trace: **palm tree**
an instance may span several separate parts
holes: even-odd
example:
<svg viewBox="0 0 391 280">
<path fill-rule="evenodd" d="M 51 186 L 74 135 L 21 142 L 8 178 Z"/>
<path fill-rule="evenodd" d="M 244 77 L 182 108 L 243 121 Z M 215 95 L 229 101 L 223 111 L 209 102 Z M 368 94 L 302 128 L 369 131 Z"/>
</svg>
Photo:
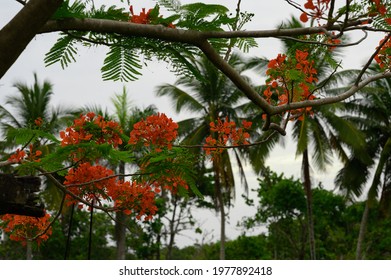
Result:
<svg viewBox="0 0 391 280">
<path fill-rule="evenodd" d="M 156 91 L 157 96 L 168 96 L 174 105 L 176 112 L 190 111 L 198 116 L 186 119 L 179 122 L 179 133 L 182 138 L 182 143 L 188 145 L 198 145 L 204 142 L 211 133 L 209 126 L 210 123 L 226 117 L 238 123 L 244 118 L 241 114 L 244 107 L 243 103 L 245 99 L 242 93 L 204 57 L 200 57 L 199 60 L 192 60 L 192 67 L 195 76 L 181 75 L 174 85 L 168 84 L 164 84 L 158 87 Z M 221 222 L 220 231 L 220 259 L 225 259 L 225 227 L 226 213 L 225 206 L 229 205 L 230 199 L 234 192 L 235 181 L 234 178 L 234 171 L 231 164 L 231 155 L 226 149 L 218 156 L 213 159 L 211 168 L 207 168 L 206 163 L 202 163 L 200 169 L 206 171 L 213 173 L 214 201 L 215 207 L 220 213 Z M 255 67 L 264 66 L 266 62 L 262 59 L 254 60 L 249 59 L 247 60 L 235 53 L 230 56 L 228 62 L 241 73 Z M 247 188 L 247 184 L 245 178 L 244 167 L 241 160 L 241 156 L 245 154 L 243 150 L 235 150 L 232 152 L 238 164 L 239 170 L 242 181 Z M 202 154 L 204 150 L 200 149 L 194 149 L 195 153 Z M 256 127 L 253 132 L 257 135 Z"/>
<path fill-rule="evenodd" d="M 1 127 L 2 132 L 6 133 L 10 128 L 22 128 L 35 126 L 35 121 L 40 118 L 44 121 L 46 130 L 53 133 L 58 132 L 66 119 L 71 117 L 72 110 L 64 109 L 60 107 L 50 107 L 50 102 L 53 92 L 53 85 L 49 82 L 45 80 L 42 84 L 38 81 L 37 73 L 34 73 L 34 83 L 32 87 L 30 87 L 24 83 L 20 82 L 15 83 L 14 86 L 18 91 L 18 95 L 13 95 L 7 96 L 5 105 L 9 105 L 12 108 L 14 112 L 8 111 L 5 106 L 0 105 Z"/>
<path fill-rule="evenodd" d="M 363 161 L 360 153 L 351 153 L 346 165 L 340 170 L 336 179 L 337 185 L 349 194 L 359 197 L 363 194 L 366 189 L 365 187 L 369 184 L 369 188 L 366 197 L 365 209 L 362 217 L 356 251 L 356 259 L 363 259 L 362 253 L 369 212 L 375 200 L 379 197 L 380 218 L 389 217 L 390 213 L 391 169 L 391 116 L 390 112 L 391 104 L 391 79 L 385 79 L 374 83 L 371 86 L 364 89 L 353 99 L 346 103 L 346 111 L 347 117 L 359 127 L 365 134 L 367 144 L 366 149 L 369 155 L 374 160 L 368 161 Z M 371 66 L 370 71 L 374 73 L 380 72 L 379 66 Z"/>
<path fill-rule="evenodd" d="M 20 82 L 15 83 L 14 86 L 18 91 L 16 95 L 7 96 L 5 105 L 9 105 L 13 110 L 9 110 L 4 106 L 0 105 L 0 116 L 1 120 L 0 125 L 1 132 L 7 136 L 11 130 L 22 128 L 38 128 L 52 134 L 56 134 L 65 124 L 68 119 L 72 118 L 72 111 L 58 107 L 51 107 L 50 103 L 53 92 L 53 85 L 46 80 L 40 83 L 36 73 L 34 73 L 34 83 L 30 88 L 27 84 Z M 47 181 L 46 186 L 45 202 L 50 205 L 58 205 L 61 199 L 60 194 L 54 186 Z M 3 144 L 5 149 L 14 147 L 13 139 L 9 138 Z M 44 146 L 48 149 L 52 148 L 46 143 L 32 143 L 35 147 Z M 27 258 L 31 257 L 31 250 L 28 250 Z M 43 124 L 36 124 L 38 119 Z"/>
<path fill-rule="evenodd" d="M 312 153 L 312 162 L 317 169 L 321 171 L 325 171 L 327 166 L 332 163 L 333 150 L 343 159 L 343 147 L 348 147 L 360 152 L 364 157 L 364 153 L 365 138 L 349 120 L 338 115 L 343 108 L 343 103 L 338 103 L 325 106 L 321 106 L 313 109 L 313 114 L 304 114 L 302 119 L 296 120 L 293 125 L 292 135 L 297 144 L 296 155 L 302 155 L 302 174 L 307 203 L 307 218 L 309 239 L 310 259 L 316 259 L 315 236 L 312 203 L 312 189 L 310 153 Z M 335 51 L 331 52 L 320 49 L 317 45 L 312 49 L 309 47 L 310 52 L 315 52 L 318 58 L 315 63 L 319 80 L 317 86 L 319 87 L 318 94 L 328 95 L 333 94 L 333 89 L 339 86 L 341 81 L 346 81 L 355 71 L 344 71 L 333 73 L 332 65 L 336 65 L 335 60 L 338 55 Z M 284 50 L 291 52 L 304 46 L 299 44 L 294 41 L 284 40 Z M 300 27 L 301 23 L 293 17 L 286 25 L 290 27 Z"/>
</svg>

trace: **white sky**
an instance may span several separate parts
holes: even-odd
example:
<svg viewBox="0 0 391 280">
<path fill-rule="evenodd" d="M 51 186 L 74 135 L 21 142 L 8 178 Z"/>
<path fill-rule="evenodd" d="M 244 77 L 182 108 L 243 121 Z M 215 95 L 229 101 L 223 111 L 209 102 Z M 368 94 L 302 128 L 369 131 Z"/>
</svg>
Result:
<svg viewBox="0 0 391 280">
<path fill-rule="evenodd" d="M 33 80 L 33 72 L 37 72 L 39 80 L 48 79 L 54 86 L 53 105 L 72 106 L 97 105 L 111 109 L 110 104 L 110 98 L 116 93 L 122 92 L 123 84 L 119 82 L 103 81 L 100 72 L 107 49 L 103 47 L 88 49 L 81 48 L 77 56 L 77 61 L 64 70 L 58 64 L 46 68 L 43 62 L 45 54 L 56 40 L 57 34 L 46 34 L 37 36 L 28 46 L 25 51 L 0 81 L 0 102 L 4 103 L 4 96 L 15 94 L 15 89 L 11 86 L 16 80 L 31 84 Z M 154 87 L 163 83 L 173 83 L 176 79 L 169 71 L 164 63 L 157 63 L 143 69 L 143 75 L 138 81 L 125 83 L 131 98 L 136 106 L 143 107 L 154 104 L 158 107 L 159 111 L 164 112 L 175 120 L 180 120 L 185 116 L 175 114 L 168 99 L 154 97 Z M 299 16 L 300 12 L 294 11 L 284 0 L 242 0 L 241 10 L 255 13 L 253 21 L 246 26 L 247 30 L 273 29 L 282 21 L 292 15 Z M 277 172 L 283 172 L 288 176 L 300 177 L 300 158 L 296 159 L 294 146 L 289 144 L 289 135 L 286 148 L 278 148 L 267 163 Z M 344 63 L 344 68 L 356 68 L 361 66 L 371 54 L 371 50 L 375 49 L 382 34 L 369 38 L 358 47 L 349 48 Z M 255 210 L 245 206 L 241 198 L 241 187 L 237 186 L 237 202 L 230 212 L 230 222 L 227 226 L 227 238 L 235 238 L 240 232 L 236 227 L 237 221 L 243 217 L 251 215 Z M 259 47 L 251 52 L 254 55 L 274 58 L 280 51 L 278 41 L 271 39 L 259 40 Z M 14 0 L 1 0 L 0 7 L 0 28 L 4 26 L 17 12 L 22 6 Z M 200 223 L 208 227 L 207 232 L 213 232 L 215 240 L 219 235 L 219 218 L 212 212 L 198 214 Z M 327 188 L 333 188 L 334 172 L 340 168 L 340 164 L 336 161 L 326 174 L 314 174 L 315 178 L 314 186 L 321 180 Z M 237 0 L 199 0 L 205 3 L 223 4 L 235 13 Z M 138 13 L 142 7 L 150 8 L 154 6 L 155 1 L 144 0 L 142 1 L 131 1 L 134 7 L 134 12 Z M 181 245 L 194 243 L 194 235 L 178 239 Z M 102 3 L 107 6 L 121 4 L 121 0 L 105 1 L 95 1 L 97 6 Z M 249 172 L 248 179 L 251 187 L 256 188 L 258 184 L 254 175 Z M 182 4 L 192 3 L 197 1 L 181 0 Z M 354 38 L 358 38 L 362 35 L 357 33 Z M 298 2 L 304 4 L 303 0 Z"/>
</svg>

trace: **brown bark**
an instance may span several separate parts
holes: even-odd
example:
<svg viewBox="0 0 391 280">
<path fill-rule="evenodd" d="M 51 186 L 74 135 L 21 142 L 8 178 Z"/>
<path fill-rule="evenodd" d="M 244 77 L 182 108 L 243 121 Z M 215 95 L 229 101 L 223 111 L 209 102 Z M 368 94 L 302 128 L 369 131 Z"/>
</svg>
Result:
<svg viewBox="0 0 391 280">
<path fill-rule="evenodd" d="M 4 26 L 0 31 L 0 79 L 14 63 L 30 42 L 61 5 L 64 0 L 30 0 L 9 23 Z"/>
</svg>

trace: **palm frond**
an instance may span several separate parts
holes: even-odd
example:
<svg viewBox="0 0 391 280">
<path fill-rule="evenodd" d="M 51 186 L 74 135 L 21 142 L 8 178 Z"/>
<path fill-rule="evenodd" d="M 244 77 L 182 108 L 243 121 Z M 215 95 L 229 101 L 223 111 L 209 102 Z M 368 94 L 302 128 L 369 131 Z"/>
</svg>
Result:
<svg viewBox="0 0 391 280">
<path fill-rule="evenodd" d="M 203 105 L 200 103 L 192 96 L 188 93 L 176 86 L 168 84 L 164 84 L 157 87 L 155 92 L 157 96 L 167 96 L 171 99 L 173 104 L 176 111 L 176 112 L 180 112 L 186 110 L 193 112 L 198 112 L 205 109 Z"/>
</svg>

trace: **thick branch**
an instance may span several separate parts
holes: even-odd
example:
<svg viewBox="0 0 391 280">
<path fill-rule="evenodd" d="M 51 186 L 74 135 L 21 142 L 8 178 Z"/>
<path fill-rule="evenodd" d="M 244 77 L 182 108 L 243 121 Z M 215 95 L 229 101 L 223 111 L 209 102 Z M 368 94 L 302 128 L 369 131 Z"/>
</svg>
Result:
<svg viewBox="0 0 391 280">
<path fill-rule="evenodd" d="M 0 30 L 0 78 L 4 75 L 17 59 L 27 46 L 29 43 L 54 13 L 62 4 L 63 0 L 29 0 L 14 18 Z"/>
<path fill-rule="evenodd" d="M 322 33 L 329 33 L 329 31 L 339 31 L 343 28 L 355 27 L 362 24 L 364 20 L 349 22 L 346 26 L 338 25 L 333 25 L 326 28 L 322 26 L 314 27 L 293 28 L 264 30 L 240 31 L 204 31 L 188 30 L 167 28 L 160 25 L 155 25 L 137 24 L 128 22 L 124 22 L 112 20 L 87 18 L 84 19 L 70 18 L 61 20 L 51 20 L 47 22 L 45 26 L 41 29 L 39 33 L 46 33 L 62 31 L 86 31 L 106 33 L 114 33 L 126 36 L 134 36 L 151 38 L 165 40 L 173 42 L 180 42 L 193 44 L 197 41 L 215 38 L 243 38 L 247 37 L 260 38 L 267 38 L 285 36 L 295 36 Z"/>
<path fill-rule="evenodd" d="M 372 82 L 382 79 L 387 78 L 391 78 L 391 72 L 385 72 L 367 78 L 357 85 L 354 85 L 349 89 L 343 93 L 337 96 L 313 100 L 309 100 L 297 102 L 276 107 L 275 106 L 272 114 L 279 114 L 290 110 L 303 108 L 308 107 L 314 107 L 319 106 L 336 103 L 344 100 L 352 96 L 367 85 Z"/>
<path fill-rule="evenodd" d="M 265 113 L 270 114 L 272 107 L 265 99 L 260 96 L 258 92 L 254 90 L 246 80 L 244 80 L 241 76 L 234 68 L 230 66 L 228 62 L 223 59 L 205 39 L 199 46 L 199 47 L 209 60 L 233 82 L 238 88 L 240 90 L 255 104 L 265 111 Z"/>
</svg>

